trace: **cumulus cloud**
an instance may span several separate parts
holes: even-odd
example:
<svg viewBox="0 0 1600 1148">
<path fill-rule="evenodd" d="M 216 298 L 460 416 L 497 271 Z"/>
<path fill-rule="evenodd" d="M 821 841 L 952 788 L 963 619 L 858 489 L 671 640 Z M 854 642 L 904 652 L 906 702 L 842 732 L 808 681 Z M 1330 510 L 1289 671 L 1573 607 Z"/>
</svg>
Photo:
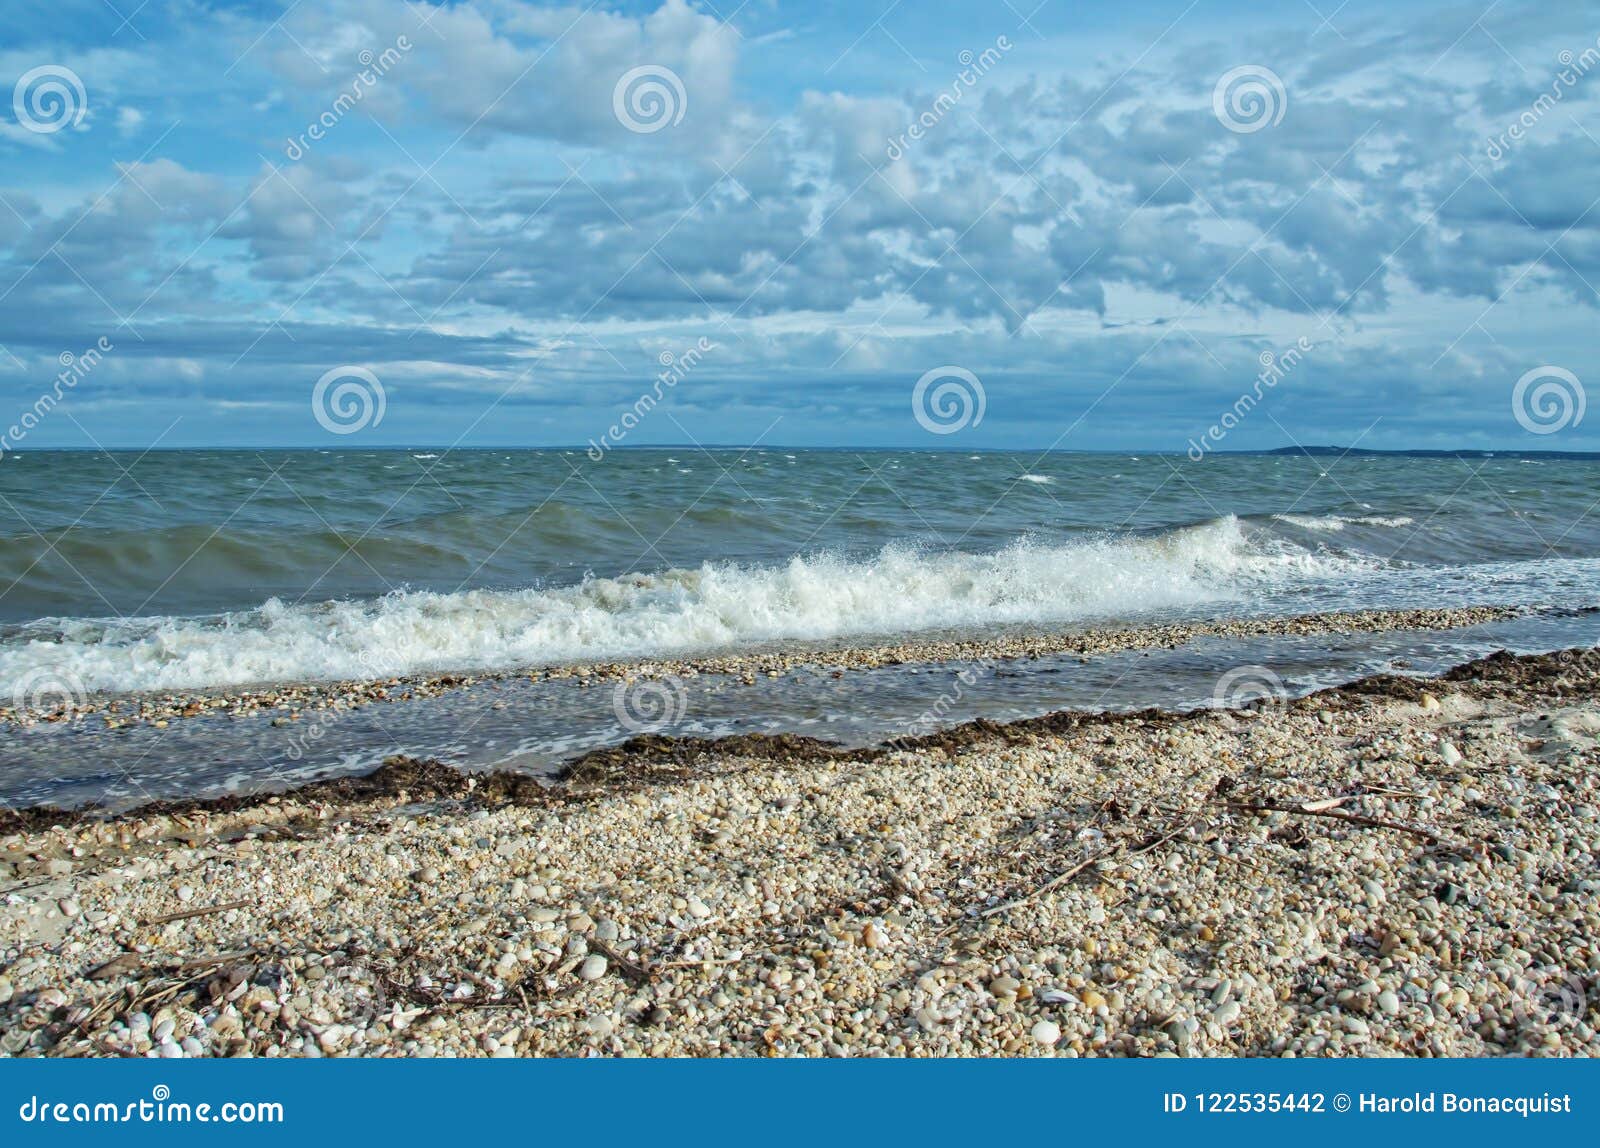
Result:
<svg viewBox="0 0 1600 1148">
<path fill-rule="evenodd" d="M 1352 435 L 1381 400 L 1393 441 L 1424 436 L 1442 390 L 1471 397 L 1461 418 L 1487 443 L 1503 424 L 1504 390 L 1528 367 L 1578 354 L 1597 306 L 1600 68 L 1563 86 L 1560 52 L 1593 46 L 1593 29 L 1545 7 L 1340 18 L 1337 36 L 1311 18 L 1238 40 L 1181 20 L 1166 38 L 1077 52 L 1069 23 L 1012 36 L 1018 45 L 966 84 L 955 43 L 936 63 L 911 67 L 886 40 L 883 75 L 863 65 L 859 28 L 736 27 L 678 0 L 639 13 L 495 0 L 450 4 L 336 0 L 293 8 L 278 24 L 237 13 L 144 28 L 155 58 L 172 58 L 173 91 L 147 91 L 119 57 L 79 53 L 88 87 L 120 130 L 95 148 L 0 121 L 0 345 L 0 386 L 22 386 L 35 365 L 102 328 L 122 333 L 117 385 L 158 404 L 184 393 L 187 424 L 203 435 L 207 402 L 296 400 L 308 380 L 347 360 L 389 368 L 418 409 L 467 401 L 597 414 L 649 373 L 653 346 L 688 345 L 707 332 L 729 349 L 696 380 L 709 420 L 739 418 L 722 437 L 751 437 L 771 411 L 824 437 L 852 410 L 844 429 L 872 440 L 901 433 L 900 394 L 926 367 L 959 360 L 996 382 L 986 426 L 994 443 L 1048 440 L 1088 410 L 1131 442 L 1165 418 L 1186 426 L 1251 377 L 1254 356 L 1306 333 L 1324 349 L 1283 414 Z M 1283 87 L 1282 117 L 1257 131 L 1233 131 L 1213 110 L 1213 85 L 1240 64 L 1271 69 Z M 618 83 L 643 68 L 669 106 L 660 130 L 641 130 L 617 109 Z M 2 58 L 14 71 L 51 49 L 44 33 Z M 333 110 L 333 127 L 297 155 L 283 146 Z M 223 67 L 191 68 L 197 44 L 213 44 Z M 394 433 L 412 433 L 397 402 Z"/>
</svg>

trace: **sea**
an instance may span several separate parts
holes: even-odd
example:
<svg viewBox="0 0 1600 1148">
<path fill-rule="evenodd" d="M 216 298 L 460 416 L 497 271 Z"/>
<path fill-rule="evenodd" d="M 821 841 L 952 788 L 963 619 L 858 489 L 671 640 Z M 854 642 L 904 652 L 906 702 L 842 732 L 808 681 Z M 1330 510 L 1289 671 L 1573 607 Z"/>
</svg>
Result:
<svg viewBox="0 0 1600 1148">
<path fill-rule="evenodd" d="M 16 702 L 455 672 L 492 674 L 532 667 L 804 647 L 819 651 L 816 668 L 748 685 L 706 674 L 675 684 L 653 731 L 697 736 L 790 731 L 860 745 L 902 732 L 940 698 L 939 721 L 1023 717 L 1059 709 L 1187 708 L 1210 703 L 1221 674 L 1258 666 L 1295 694 L 1376 671 L 1428 673 L 1502 647 L 1527 652 L 1598 643 L 1600 624 L 1600 460 L 1533 455 L 1423 456 L 1352 452 L 1186 455 L 679 447 L 646 449 L 23 452 L 0 457 L 0 697 Z M 646 726 L 610 690 L 511 676 L 433 698 L 361 708 L 286 728 L 258 718 L 205 717 L 110 731 L 92 719 L 0 728 L 0 802 L 121 805 L 154 798 L 236 792 L 368 769 L 393 752 L 436 757 L 469 769 L 552 770 L 582 751 L 619 742 Z M 838 676 L 825 671 L 827 647 L 1346 610 L 1485 605 L 1519 607 L 1519 617 L 1460 630 L 1197 641 L 1175 649 L 1025 660 L 964 675 L 962 664 L 890 666 Z"/>
</svg>

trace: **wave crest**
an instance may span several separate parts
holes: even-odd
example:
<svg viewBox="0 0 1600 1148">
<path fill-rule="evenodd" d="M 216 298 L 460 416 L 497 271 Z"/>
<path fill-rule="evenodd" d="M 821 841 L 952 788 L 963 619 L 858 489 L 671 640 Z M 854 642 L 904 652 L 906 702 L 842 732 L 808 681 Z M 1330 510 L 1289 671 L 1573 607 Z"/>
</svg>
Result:
<svg viewBox="0 0 1600 1148">
<path fill-rule="evenodd" d="M 1245 596 L 1290 579 L 1332 577 L 1357 565 L 1357 559 L 1308 551 L 1229 517 L 1148 537 L 1111 536 L 1064 546 L 1043 546 L 1023 539 L 996 553 L 928 552 L 891 545 L 865 561 L 817 554 L 766 567 L 721 563 L 625 577 L 592 578 L 567 587 L 445 592 L 402 591 L 373 600 L 291 604 L 272 599 L 259 608 L 204 618 L 174 617 L 115 620 L 50 619 L 26 627 L 0 648 L 0 679 L 12 681 L 41 666 L 70 671 L 91 690 L 177 689 L 277 681 L 381 677 L 446 669 L 492 669 L 598 659 L 667 656 L 773 640 L 819 640 L 1022 623 L 1056 623 L 1119 617 Z"/>
</svg>

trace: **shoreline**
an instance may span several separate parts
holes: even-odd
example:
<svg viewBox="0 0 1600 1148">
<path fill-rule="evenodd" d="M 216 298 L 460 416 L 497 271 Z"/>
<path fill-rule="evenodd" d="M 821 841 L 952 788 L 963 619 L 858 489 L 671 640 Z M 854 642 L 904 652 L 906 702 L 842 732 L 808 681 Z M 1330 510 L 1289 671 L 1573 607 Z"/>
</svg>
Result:
<svg viewBox="0 0 1600 1148">
<path fill-rule="evenodd" d="M 281 795 L 4 830 L 0 853 L 0 1046 L 6 1053 L 69 1055 L 1468 1055 L 1597 1053 L 1600 814 L 1600 651 L 1490 656 L 1428 680 L 1383 676 L 1248 710 L 1054 715 L 1007 724 L 978 721 L 894 746 L 850 751 L 799 738 L 640 739 L 581 757 L 553 788 L 510 775 L 447 776 L 425 763 L 394 762 L 369 778 L 320 783 Z"/>
<path fill-rule="evenodd" d="M 310 713 L 361 707 L 350 698 L 375 689 L 381 695 L 371 700 L 394 703 L 525 675 L 535 680 L 576 680 L 581 685 L 677 675 L 742 674 L 742 685 L 801 667 L 833 669 L 834 674 L 891 665 L 935 665 L 970 660 L 1006 661 L 1071 651 L 1082 658 L 1139 649 L 1179 647 L 1196 638 L 1441 631 L 1523 616 L 1533 611 L 1504 607 L 1470 607 L 1449 609 L 1336 612 L 1188 624 L 1142 625 L 1081 631 L 1031 632 L 971 640 L 910 642 L 887 646 L 726 655 L 681 662 L 611 662 L 427 679 L 437 690 L 388 695 L 388 687 L 398 684 L 420 685 L 422 678 L 329 683 L 330 688 L 349 692 L 321 696 L 324 704 L 305 707 Z M 413 793 L 436 799 L 465 797 L 477 788 L 530 800 L 577 776 L 593 776 L 596 770 L 635 767 L 664 751 L 675 758 L 683 747 L 792 761 L 847 756 L 874 758 L 893 749 L 940 745 L 998 728 L 1022 728 L 1067 717 L 1117 720 L 1121 712 L 1064 710 L 1002 723 L 984 719 L 904 735 L 856 748 L 796 733 L 727 735 L 713 738 L 652 732 L 574 755 L 549 775 L 495 770 L 468 773 L 446 764 L 397 755 L 367 773 L 339 775 L 286 787 L 229 794 L 156 798 L 114 810 L 96 806 L 0 806 L 0 834 L 31 828 L 155 814 L 176 815 L 235 812 L 296 795 L 341 807 L 386 794 Z M 276 724 L 300 718 L 297 693 L 250 691 L 240 695 L 211 695 L 212 702 L 256 701 Z M 166 729 L 170 719 L 152 714 L 142 720 Z M 136 722 L 107 717 L 108 728 L 127 728 Z M 1329 689 L 1353 688 L 1376 679 L 1369 677 Z M 231 718 L 255 716 L 250 710 L 226 710 Z M 163 701 L 194 706 L 181 695 Z M 650 747 L 654 754 L 640 757 L 639 747 Z"/>
<path fill-rule="evenodd" d="M 109 729 L 210 716 L 246 717 L 269 713 L 297 720 L 298 714 L 431 697 L 486 682 L 523 678 L 533 681 L 576 680 L 581 684 L 649 677 L 727 674 L 752 685 L 757 676 L 774 677 L 806 666 L 848 672 L 892 665 L 1029 658 L 1072 652 L 1084 657 L 1155 647 L 1173 647 L 1204 637 L 1243 638 L 1411 630 L 1449 630 L 1540 613 L 1528 607 L 1474 606 L 1430 609 L 1382 609 L 1197 621 L 1030 629 L 979 637 L 921 638 L 886 644 L 847 640 L 784 644 L 749 652 L 603 660 L 556 665 L 430 673 L 320 682 L 272 683 L 186 690 L 155 690 L 91 696 L 70 708 L 48 711 L 0 705 L 0 730 L 100 716 Z M 1600 607 L 1587 607 L 1573 614 L 1600 611 Z"/>
</svg>

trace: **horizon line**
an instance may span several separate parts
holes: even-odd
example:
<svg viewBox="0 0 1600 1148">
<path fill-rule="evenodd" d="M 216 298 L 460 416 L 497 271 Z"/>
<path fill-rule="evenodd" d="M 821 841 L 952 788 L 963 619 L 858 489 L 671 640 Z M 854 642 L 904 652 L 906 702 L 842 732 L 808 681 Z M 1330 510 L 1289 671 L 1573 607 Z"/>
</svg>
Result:
<svg viewBox="0 0 1600 1148">
<path fill-rule="evenodd" d="M 148 454 L 280 452 L 317 452 L 398 453 L 429 451 L 444 454 L 492 451 L 566 452 L 589 453 L 594 444 L 451 445 L 434 443 L 368 445 L 314 444 L 182 446 L 75 446 L 16 448 L 0 452 L 0 461 L 7 455 L 70 453 L 109 454 Z M 1133 455 L 1192 457 L 1191 451 L 1166 447 L 1089 448 L 961 446 L 872 444 L 824 446 L 771 443 L 685 443 L 608 445 L 603 453 L 659 451 L 747 451 L 874 452 L 903 451 L 946 454 Z M 1296 445 L 1266 448 L 1209 449 L 1201 456 L 1327 455 L 1460 457 L 1506 455 L 1600 460 L 1600 449 L 1593 450 L 1510 447 L 1419 447 L 1377 448 L 1320 444 Z"/>
</svg>

